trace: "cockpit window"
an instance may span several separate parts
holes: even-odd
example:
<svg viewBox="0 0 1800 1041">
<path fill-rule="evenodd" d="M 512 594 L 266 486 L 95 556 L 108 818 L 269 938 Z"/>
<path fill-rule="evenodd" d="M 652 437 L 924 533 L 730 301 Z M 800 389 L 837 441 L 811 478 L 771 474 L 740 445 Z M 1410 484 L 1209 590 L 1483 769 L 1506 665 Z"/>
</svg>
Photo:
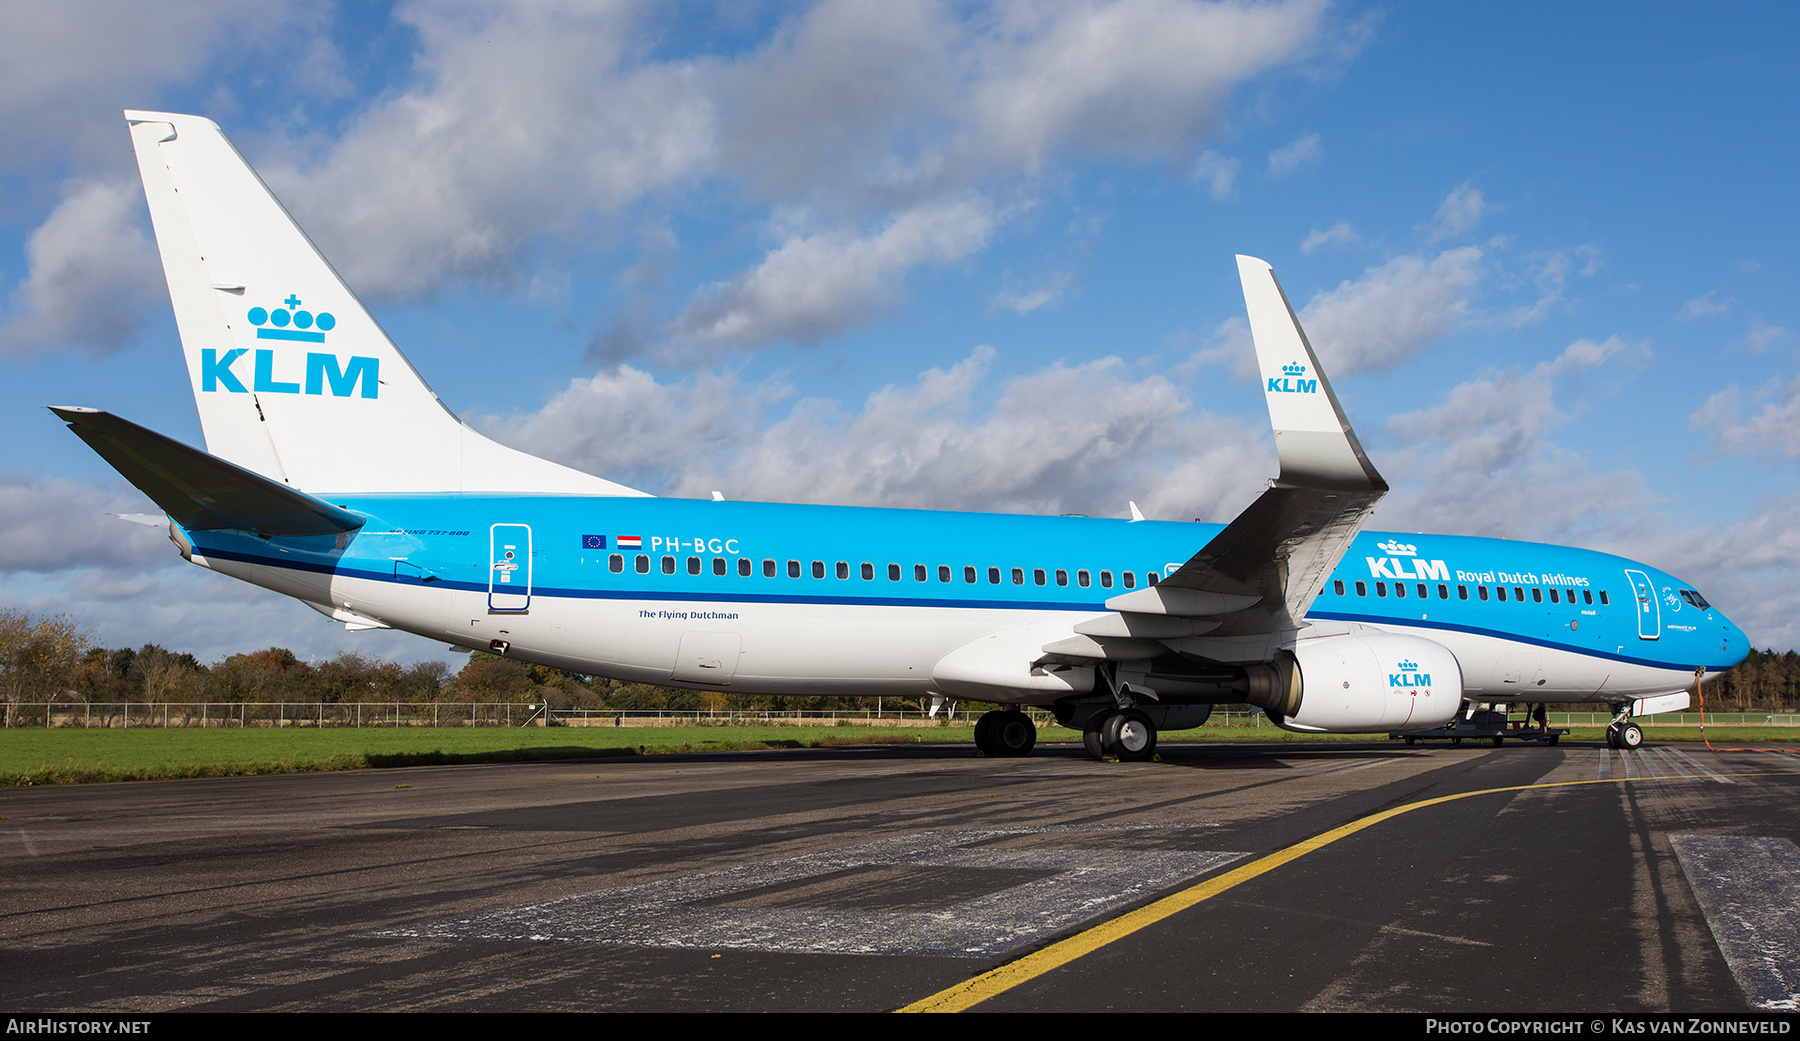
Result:
<svg viewBox="0 0 1800 1041">
<path fill-rule="evenodd" d="M 1684 589 L 1680 591 L 1680 596 L 1691 605 L 1702 610 L 1709 609 L 1710 605 L 1706 599 L 1696 591 L 1692 590 Z"/>
</svg>

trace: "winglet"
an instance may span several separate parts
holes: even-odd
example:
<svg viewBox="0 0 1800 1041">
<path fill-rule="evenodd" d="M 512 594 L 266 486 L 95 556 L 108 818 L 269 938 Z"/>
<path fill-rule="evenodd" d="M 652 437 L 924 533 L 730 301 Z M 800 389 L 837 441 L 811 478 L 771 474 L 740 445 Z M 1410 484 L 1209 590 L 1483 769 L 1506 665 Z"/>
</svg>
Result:
<svg viewBox="0 0 1800 1041">
<path fill-rule="evenodd" d="M 1383 491 L 1388 487 L 1364 453 L 1269 263 L 1239 254 L 1237 260 L 1266 400 L 1275 434 L 1281 470 L 1279 482 L 1288 486 Z"/>
</svg>

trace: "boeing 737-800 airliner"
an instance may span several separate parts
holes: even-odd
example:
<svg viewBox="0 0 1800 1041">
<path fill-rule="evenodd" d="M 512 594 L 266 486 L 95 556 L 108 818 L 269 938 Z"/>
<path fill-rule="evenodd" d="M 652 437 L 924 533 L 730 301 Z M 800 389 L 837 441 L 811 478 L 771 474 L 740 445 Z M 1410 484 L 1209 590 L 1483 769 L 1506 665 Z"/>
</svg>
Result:
<svg viewBox="0 0 1800 1041">
<path fill-rule="evenodd" d="M 1746 637 L 1688 584 L 1647 565 L 1603 553 L 1490 539 L 1360 530 L 1387 486 L 1363 451 L 1268 264 L 1238 259 L 1281 476 L 1229 525 L 1102 519 L 660 499 L 494 443 L 448 411 L 216 125 L 197 116 L 131 111 L 127 115 L 207 444 L 205 453 L 96 409 L 56 407 L 69 426 L 169 515 L 171 537 L 190 562 L 298 598 L 351 628 L 387 627 L 579 672 L 644 682 L 751 693 L 933 696 L 1013 705 L 981 718 L 976 741 L 990 755 L 1028 754 L 1036 730 L 1017 706 L 1045 705 L 1097 755 L 1139 760 L 1153 754 L 1158 729 L 1200 725 L 1217 703 L 1250 701 L 1286 729 L 1319 732 L 1417 731 L 1443 726 L 1468 702 L 1595 702 L 1612 709 L 1611 743 L 1630 748 L 1643 739 L 1631 716 L 1685 707 L 1696 682 L 1745 656 Z"/>
</svg>

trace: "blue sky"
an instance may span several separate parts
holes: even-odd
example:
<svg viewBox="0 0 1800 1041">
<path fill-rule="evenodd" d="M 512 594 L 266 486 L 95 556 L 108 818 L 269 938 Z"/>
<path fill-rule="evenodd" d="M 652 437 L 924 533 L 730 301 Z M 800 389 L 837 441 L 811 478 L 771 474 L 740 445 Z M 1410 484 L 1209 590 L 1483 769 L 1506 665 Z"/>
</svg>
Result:
<svg viewBox="0 0 1800 1041">
<path fill-rule="evenodd" d="M 41 406 L 86 403 L 201 441 L 120 109 L 196 111 L 222 124 L 453 410 L 503 441 L 659 494 L 1123 517 L 1132 498 L 1154 518 L 1228 520 L 1275 470 L 1265 412 L 1252 380 L 1233 253 L 1273 263 L 1364 441 L 1394 488 L 1375 525 L 1584 545 L 1642 559 L 1689 579 L 1767 647 L 1800 646 L 1800 480 L 1795 176 L 1799 17 L 1789 5 L 1044 3 L 980 5 L 233 3 L 15 5 L 0 13 L 0 102 L 10 133 L 0 164 L 0 531 L 0 605 L 75 616 L 111 647 L 155 641 L 205 658 L 275 644 L 315 657 L 350 648 L 405 659 L 440 656 L 438 645 L 392 633 L 348 634 L 300 605 L 185 565 L 155 532 L 105 516 L 151 509 Z"/>
</svg>

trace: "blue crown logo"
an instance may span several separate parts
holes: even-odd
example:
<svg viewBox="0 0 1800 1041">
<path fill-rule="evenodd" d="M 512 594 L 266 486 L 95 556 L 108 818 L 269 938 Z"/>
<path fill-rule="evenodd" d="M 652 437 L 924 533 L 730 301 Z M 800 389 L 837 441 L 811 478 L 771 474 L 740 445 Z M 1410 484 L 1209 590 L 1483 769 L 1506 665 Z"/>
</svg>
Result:
<svg viewBox="0 0 1800 1041">
<path fill-rule="evenodd" d="M 302 301 L 294 293 L 281 302 L 285 306 L 272 311 L 259 307 L 252 307 L 246 317 L 257 329 L 257 338 L 320 343 L 324 342 L 324 334 L 335 327 L 336 319 L 329 311 L 316 314 L 298 308 Z"/>
<path fill-rule="evenodd" d="M 1304 375 L 1306 368 L 1304 365 L 1297 362 L 1291 362 L 1283 365 L 1282 371 L 1285 376 L 1292 377 L 1298 377 Z"/>
<path fill-rule="evenodd" d="M 1402 660 L 1396 667 L 1403 671 L 1417 671 L 1419 667 L 1415 662 L 1408 660 Z"/>
</svg>

